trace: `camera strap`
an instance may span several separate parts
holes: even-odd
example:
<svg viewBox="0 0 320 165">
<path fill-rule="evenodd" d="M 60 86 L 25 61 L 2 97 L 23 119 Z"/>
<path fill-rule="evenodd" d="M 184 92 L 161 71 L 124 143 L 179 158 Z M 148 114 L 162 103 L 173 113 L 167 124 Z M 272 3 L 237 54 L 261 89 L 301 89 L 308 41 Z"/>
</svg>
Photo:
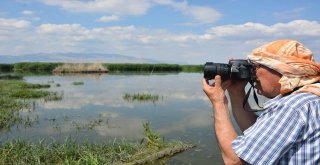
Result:
<svg viewBox="0 0 320 165">
<path fill-rule="evenodd" d="M 253 96 L 255 101 L 259 108 L 264 108 L 259 105 L 258 97 L 255 90 L 254 89 L 254 81 L 249 81 L 249 82 L 251 86 L 245 96 L 243 103 L 243 107 L 245 110 L 245 106 L 248 102 L 248 99 L 250 95 L 252 88 L 253 90 Z M 258 110 L 250 110 L 253 111 L 260 111 Z"/>
</svg>

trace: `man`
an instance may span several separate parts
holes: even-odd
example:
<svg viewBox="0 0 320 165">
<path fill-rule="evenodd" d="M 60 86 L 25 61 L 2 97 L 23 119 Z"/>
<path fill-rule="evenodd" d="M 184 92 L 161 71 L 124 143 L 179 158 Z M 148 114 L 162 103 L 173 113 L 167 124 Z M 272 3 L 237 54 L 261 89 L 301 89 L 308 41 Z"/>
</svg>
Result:
<svg viewBox="0 0 320 165">
<path fill-rule="evenodd" d="M 253 112 L 250 112 L 250 108 L 248 105 L 243 108 L 242 104 L 245 97 L 245 87 L 248 82 L 235 82 L 228 80 L 221 82 L 221 77 L 217 75 L 213 84 L 209 84 L 207 80 L 203 79 L 203 90 L 207 95 L 213 106 L 214 112 L 214 126 L 217 139 L 221 152 L 225 164 L 304 164 L 320 164 L 320 72 L 320 65 L 314 61 L 313 56 L 311 51 L 298 42 L 293 40 L 276 40 L 253 50 L 252 54 L 248 56 L 249 61 L 256 66 L 256 76 L 257 78 L 255 87 L 258 93 L 271 99 L 264 104 L 263 113 L 258 116 Z M 229 94 L 233 114 L 243 134 L 238 137 L 231 120 L 228 108 L 228 100 L 225 95 L 225 89 Z"/>
</svg>

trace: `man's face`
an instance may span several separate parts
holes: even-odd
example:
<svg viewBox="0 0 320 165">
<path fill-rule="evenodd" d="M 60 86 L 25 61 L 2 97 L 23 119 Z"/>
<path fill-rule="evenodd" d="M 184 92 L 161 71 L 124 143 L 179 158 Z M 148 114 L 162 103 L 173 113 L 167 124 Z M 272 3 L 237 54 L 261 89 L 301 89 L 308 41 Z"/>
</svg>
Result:
<svg viewBox="0 0 320 165">
<path fill-rule="evenodd" d="M 268 98 L 273 98 L 279 94 L 280 92 L 281 85 L 280 85 L 279 81 L 281 77 L 281 74 L 277 72 L 262 65 L 258 65 L 257 67 L 256 65 L 256 77 L 257 75 L 256 87 L 258 94 L 263 95 Z"/>
</svg>

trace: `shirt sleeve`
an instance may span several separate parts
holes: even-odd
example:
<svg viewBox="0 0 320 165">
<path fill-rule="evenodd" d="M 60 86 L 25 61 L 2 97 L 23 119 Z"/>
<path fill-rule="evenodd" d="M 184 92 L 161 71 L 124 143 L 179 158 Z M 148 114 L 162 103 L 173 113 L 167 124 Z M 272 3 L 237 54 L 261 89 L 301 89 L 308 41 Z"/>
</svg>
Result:
<svg viewBox="0 0 320 165">
<path fill-rule="evenodd" d="M 236 154 L 242 159 L 251 164 L 276 164 L 279 160 L 301 137 L 301 131 L 305 124 L 300 115 L 297 111 L 287 106 L 282 105 L 278 106 L 276 111 L 272 111 L 264 114 L 259 117 L 254 125 L 249 128 L 245 130 L 243 135 L 237 137 L 232 143 L 232 147 Z"/>
</svg>

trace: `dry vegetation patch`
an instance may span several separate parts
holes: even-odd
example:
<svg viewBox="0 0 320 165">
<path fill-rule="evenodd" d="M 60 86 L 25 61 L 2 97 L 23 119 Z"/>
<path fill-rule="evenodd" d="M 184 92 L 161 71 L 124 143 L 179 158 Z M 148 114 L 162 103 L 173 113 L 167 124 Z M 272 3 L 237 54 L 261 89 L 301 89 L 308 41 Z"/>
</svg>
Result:
<svg viewBox="0 0 320 165">
<path fill-rule="evenodd" d="M 66 63 L 60 66 L 59 66 L 52 71 L 55 73 L 104 73 L 108 72 L 108 68 L 107 70 L 102 64 L 98 63 Z"/>
</svg>

